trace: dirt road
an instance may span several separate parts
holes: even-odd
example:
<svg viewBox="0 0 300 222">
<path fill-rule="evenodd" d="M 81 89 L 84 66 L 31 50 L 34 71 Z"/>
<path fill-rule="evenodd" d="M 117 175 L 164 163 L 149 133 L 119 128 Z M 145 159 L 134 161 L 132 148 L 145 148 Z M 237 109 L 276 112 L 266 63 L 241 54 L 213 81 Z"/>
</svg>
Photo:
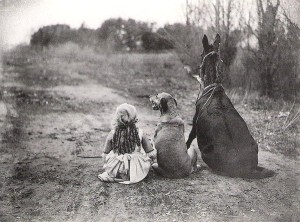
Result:
<svg viewBox="0 0 300 222">
<path fill-rule="evenodd" d="M 140 121 L 139 125 L 152 137 L 159 114 L 151 109 L 146 100 L 134 98 L 124 92 L 105 87 L 96 80 L 84 75 L 69 73 L 61 75 L 40 72 L 38 76 L 31 73 L 28 68 L 8 66 L 0 70 L 2 83 L 0 109 L 1 138 L 0 161 L 0 221 L 196 221 L 299 221 L 300 211 L 300 178 L 299 157 L 289 158 L 279 153 L 260 151 L 259 156 L 260 165 L 276 171 L 277 175 L 271 178 L 259 180 L 249 180 L 219 176 L 213 173 L 200 160 L 201 169 L 186 179 L 172 180 L 157 177 L 151 172 L 144 182 L 128 186 L 124 185 L 103 183 L 97 179 L 97 174 L 102 173 L 103 160 L 99 158 L 80 158 L 76 156 L 100 156 L 106 136 L 110 129 L 110 120 L 115 109 L 120 103 L 127 102 L 137 106 Z M 256 117 L 257 113 L 249 112 L 243 107 L 237 107 L 247 120 Z M 186 135 L 191 127 L 186 124 Z"/>
</svg>

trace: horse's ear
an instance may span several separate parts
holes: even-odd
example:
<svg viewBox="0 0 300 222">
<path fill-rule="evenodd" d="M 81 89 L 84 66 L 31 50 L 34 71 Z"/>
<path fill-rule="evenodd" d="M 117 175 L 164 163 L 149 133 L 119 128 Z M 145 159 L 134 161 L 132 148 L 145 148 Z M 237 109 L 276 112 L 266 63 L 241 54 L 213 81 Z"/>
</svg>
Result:
<svg viewBox="0 0 300 222">
<path fill-rule="evenodd" d="M 161 112 L 166 112 L 168 109 L 167 99 L 165 98 L 163 98 L 160 100 Z"/>
<path fill-rule="evenodd" d="M 202 41 L 204 51 L 207 52 L 209 51 L 209 44 L 208 39 L 206 35 L 204 35 Z"/>
<path fill-rule="evenodd" d="M 219 47 L 221 40 L 220 36 L 221 35 L 217 34 L 214 41 L 213 46 L 214 49 L 217 53 L 219 51 Z"/>
</svg>

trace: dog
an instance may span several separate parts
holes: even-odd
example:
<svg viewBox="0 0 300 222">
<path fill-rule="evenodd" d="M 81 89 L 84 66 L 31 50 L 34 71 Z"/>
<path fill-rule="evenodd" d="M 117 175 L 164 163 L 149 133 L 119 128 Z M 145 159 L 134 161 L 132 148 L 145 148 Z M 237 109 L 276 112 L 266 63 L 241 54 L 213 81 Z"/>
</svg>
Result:
<svg viewBox="0 0 300 222">
<path fill-rule="evenodd" d="M 154 139 L 154 143 L 157 150 L 157 163 L 152 165 L 155 172 L 160 175 L 164 177 L 171 178 L 182 178 L 190 175 L 197 167 L 196 163 L 197 161 L 197 154 L 194 148 L 187 149 L 185 141 L 184 132 L 184 122 L 178 113 L 177 106 L 177 102 L 170 94 L 166 93 L 159 93 L 158 95 L 150 97 L 150 101 L 152 105 L 153 110 L 160 110 L 161 115 L 160 120 L 155 131 Z"/>
</svg>

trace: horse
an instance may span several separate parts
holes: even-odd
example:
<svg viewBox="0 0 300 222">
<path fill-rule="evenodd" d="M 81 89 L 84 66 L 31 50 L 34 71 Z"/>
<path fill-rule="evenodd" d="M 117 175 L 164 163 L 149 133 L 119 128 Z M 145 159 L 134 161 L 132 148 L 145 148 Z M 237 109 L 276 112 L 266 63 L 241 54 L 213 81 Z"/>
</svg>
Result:
<svg viewBox="0 0 300 222">
<path fill-rule="evenodd" d="M 232 177 L 255 178 L 265 178 L 273 175 L 273 171 L 268 170 L 258 166 L 258 145 L 252 136 L 248 128 L 246 123 L 234 107 L 232 103 L 226 94 L 221 83 L 223 79 L 221 67 L 223 63 L 220 57 L 219 50 L 221 39 L 219 34 L 217 34 L 213 44 L 209 44 L 206 34 L 202 39 L 203 49 L 199 78 L 204 86 L 203 94 L 197 98 L 196 105 L 196 111 L 193 120 L 193 125 L 186 144 L 188 149 L 193 141 L 197 136 L 197 141 L 203 161 L 215 172 Z"/>
</svg>

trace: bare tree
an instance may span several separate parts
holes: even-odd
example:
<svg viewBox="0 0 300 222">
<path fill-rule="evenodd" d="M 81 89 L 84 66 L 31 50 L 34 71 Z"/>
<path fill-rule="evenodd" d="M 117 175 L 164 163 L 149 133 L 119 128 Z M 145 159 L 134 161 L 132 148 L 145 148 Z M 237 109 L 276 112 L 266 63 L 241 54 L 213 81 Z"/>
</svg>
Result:
<svg viewBox="0 0 300 222">
<path fill-rule="evenodd" d="M 265 10 L 263 6 L 262 0 L 257 0 L 258 9 L 257 7 L 259 21 L 258 34 L 258 41 L 260 61 L 261 65 L 260 66 L 260 78 L 262 85 L 261 89 L 263 95 L 272 96 L 274 89 L 273 77 L 275 72 L 276 72 L 277 66 L 274 62 L 274 56 L 276 55 L 277 45 L 274 43 L 276 39 L 276 35 L 275 30 L 277 19 L 276 19 L 278 12 L 278 8 L 281 2 L 278 0 L 276 4 L 274 4 L 268 0 Z"/>
<path fill-rule="evenodd" d="M 225 67 L 224 72 L 224 81 L 227 86 L 231 86 L 231 79 L 229 74 L 230 72 L 230 67 L 234 60 L 237 52 L 237 44 L 241 39 L 241 31 L 240 27 L 234 24 L 235 20 L 239 20 L 241 14 L 239 11 L 239 2 L 234 0 L 227 0 L 225 1 L 215 0 L 215 2 L 211 2 L 213 9 L 213 14 L 214 22 L 215 26 L 211 26 L 212 31 L 221 35 L 223 40 L 222 45 L 221 43 L 220 53 L 224 62 Z"/>
<path fill-rule="evenodd" d="M 280 7 L 280 0 L 273 1 L 269 0 L 265 1 L 260 0 L 256 0 L 257 20 L 257 29 L 255 29 L 251 26 L 250 22 L 246 25 L 250 33 L 257 38 L 258 48 L 252 48 L 248 46 L 248 52 L 251 53 L 253 57 L 249 54 L 245 62 L 245 65 L 252 64 L 258 76 L 258 83 L 261 94 L 269 97 L 276 98 L 280 97 L 291 98 L 297 93 L 296 91 L 299 79 L 298 79 L 297 75 L 299 64 L 298 58 L 300 47 L 300 32 L 297 24 L 293 23 L 285 11 L 285 10 Z M 250 65 L 246 68 L 251 68 Z"/>
<path fill-rule="evenodd" d="M 223 58 L 225 66 L 225 75 L 226 82 L 230 84 L 229 72 L 230 66 L 234 59 L 237 49 L 237 43 L 240 36 L 236 26 L 233 25 L 233 20 L 236 20 L 239 15 L 237 4 L 238 5 L 237 0 L 228 0 L 224 1 L 220 0 L 208 1 L 209 0 L 193 2 L 190 0 L 186 0 L 185 14 L 186 22 L 186 32 L 184 38 L 179 38 L 171 33 L 167 33 L 168 38 L 175 42 L 175 47 L 180 58 L 184 65 L 188 65 L 191 66 L 192 74 L 197 74 L 201 60 L 202 47 L 201 40 L 205 31 L 208 36 L 212 37 L 219 33 L 224 41 L 221 45 L 221 54 Z M 235 19 L 233 16 L 235 14 Z"/>
</svg>

